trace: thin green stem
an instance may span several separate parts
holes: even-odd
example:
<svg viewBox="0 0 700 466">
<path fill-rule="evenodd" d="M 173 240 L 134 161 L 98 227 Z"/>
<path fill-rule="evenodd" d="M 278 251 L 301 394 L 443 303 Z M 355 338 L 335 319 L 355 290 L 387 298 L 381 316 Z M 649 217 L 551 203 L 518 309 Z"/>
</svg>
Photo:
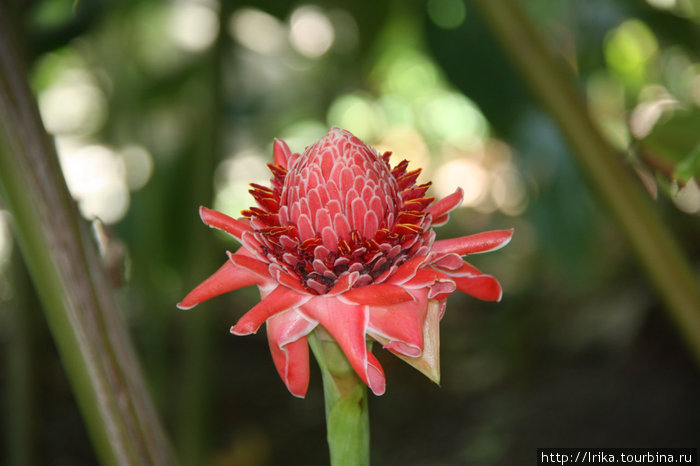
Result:
<svg viewBox="0 0 700 466">
<path fill-rule="evenodd" d="M 81 222 L 63 179 L 53 143 L 43 128 L 36 105 L 28 85 L 25 70 L 15 48 L 2 2 L 0 2 L 0 188 L 11 214 L 15 235 L 41 299 L 48 323 L 101 463 L 126 465 L 137 464 L 165 465 L 175 463 L 171 450 L 154 409 L 129 338 L 118 316 L 110 287 L 86 224 Z"/>
<path fill-rule="evenodd" d="M 327 436 L 332 466 L 369 466 L 369 422 L 366 386 L 353 369 L 342 350 L 335 341 L 323 329 L 319 328 L 308 336 L 309 344 L 321 370 L 323 381 L 327 427 Z"/>
<path fill-rule="evenodd" d="M 559 126 L 571 146 L 579 164 L 592 187 L 609 210 L 626 236 L 650 280 L 665 303 L 667 309 L 696 359 L 700 362 L 700 288 L 691 268 L 675 240 L 664 225 L 650 200 L 629 169 L 623 163 L 624 157 L 608 143 L 592 120 L 585 102 L 576 90 L 571 76 L 567 74 L 550 53 L 530 20 L 515 0 L 474 0 L 494 34 L 500 41 L 540 102 Z"/>
</svg>

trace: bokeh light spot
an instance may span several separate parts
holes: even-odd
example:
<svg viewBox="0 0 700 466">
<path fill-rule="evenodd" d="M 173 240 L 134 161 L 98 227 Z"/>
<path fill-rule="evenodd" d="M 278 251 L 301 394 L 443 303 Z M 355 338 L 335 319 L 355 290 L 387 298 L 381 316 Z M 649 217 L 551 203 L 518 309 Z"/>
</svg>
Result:
<svg viewBox="0 0 700 466">
<path fill-rule="evenodd" d="M 112 224 L 121 220 L 128 210 L 129 202 L 129 192 L 125 177 L 125 168 L 122 158 L 108 147 L 99 145 L 81 146 L 75 142 L 58 140 L 58 147 L 59 159 L 69 189 L 73 198 L 77 200 L 81 214 L 88 219 L 98 218 L 106 224 Z"/>
<path fill-rule="evenodd" d="M 466 147 L 472 146 L 484 139 L 487 133 L 487 123 L 480 111 L 469 99 L 462 94 L 449 92 L 451 93 L 440 93 L 429 99 L 420 112 L 420 122 L 424 132 L 434 138 L 446 141 L 459 146 Z"/>
<path fill-rule="evenodd" d="M 98 130 L 103 124 L 106 113 L 106 103 L 102 92 L 95 83 L 94 79 L 88 72 L 81 69 L 69 69 L 62 72 L 52 85 L 40 93 L 38 98 L 40 111 L 46 129 L 53 134 L 89 134 Z"/>
<path fill-rule="evenodd" d="M 268 186 L 271 175 L 266 163 L 270 160 L 257 149 L 246 149 L 228 158 L 220 163 L 216 170 L 215 177 L 215 192 L 214 208 L 236 218 L 240 216 L 240 212 L 254 205 L 254 200 L 248 192 L 250 182 Z"/>
<path fill-rule="evenodd" d="M 286 41 L 286 28 L 280 20 L 273 16 L 260 10 L 252 8 L 241 8 L 234 13 L 231 17 L 228 26 L 228 30 L 232 37 L 245 47 L 255 52 L 267 55 L 276 53 L 284 48 Z"/>
<path fill-rule="evenodd" d="M 687 213 L 692 214 L 700 213 L 700 188 L 695 178 L 691 178 L 682 189 L 680 189 L 677 195 L 673 199 L 674 202 L 679 209 Z"/>
<path fill-rule="evenodd" d="M 636 19 L 630 19 L 625 21 L 612 31 L 606 37 L 604 50 L 606 62 L 610 68 L 618 73 L 628 84 L 638 86 L 643 82 L 646 72 L 646 67 L 648 63 L 658 50 L 658 43 L 654 34 L 646 24 Z"/>
<path fill-rule="evenodd" d="M 295 50 L 301 54 L 309 58 L 317 58 L 323 55 L 329 50 L 335 39 L 335 34 L 333 26 L 327 15 L 324 14 L 319 8 L 312 6 L 303 6 L 296 9 L 292 14 L 290 20 L 291 25 L 290 30 L 290 41 Z"/>
<path fill-rule="evenodd" d="M 153 171 L 153 160 L 152 156 L 145 148 L 138 146 L 130 146 L 120 151 L 126 171 L 126 179 L 130 190 L 135 191 L 145 186 Z"/>
<path fill-rule="evenodd" d="M 169 25 L 169 32 L 171 37 L 177 46 L 184 50 L 191 52 L 200 52 L 209 48 L 214 42 L 217 36 L 219 29 L 218 4 L 210 2 L 198 2 L 190 0 L 177 2 L 173 4 Z"/>
<path fill-rule="evenodd" d="M 439 87 L 441 81 L 437 67 L 431 60 L 415 50 L 409 49 L 402 49 L 397 46 L 387 51 L 386 56 L 373 72 L 379 78 L 381 89 L 384 94 L 397 94 L 409 100 L 414 100 L 419 98 Z"/>
<path fill-rule="evenodd" d="M 441 198 L 453 193 L 456 189 L 461 187 L 464 192 L 464 196 L 462 206 L 466 207 L 478 205 L 488 193 L 488 173 L 477 161 L 470 158 L 465 158 L 451 161 L 441 166 L 434 174 L 434 186 L 437 196 Z"/>
<path fill-rule="evenodd" d="M 378 111 L 373 101 L 367 96 L 360 94 L 346 94 L 337 98 L 330 106 L 327 117 L 328 123 L 348 130 L 358 137 L 363 140 L 373 141 L 382 131 L 384 124 L 382 116 Z"/>
<path fill-rule="evenodd" d="M 676 5 L 676 0 L 646 0 L 648 4 L 655 8 L 659 9 L 668 10 L 673 9 Z"/>
<path fill-rule="evenodd" d="M 377 102 L 377 103 L 381 109 L 388 126 L 414 126 L 415 121 L 413 110 L 410 102 L 400 96 L 393 94 L 389 94 L 381 96 Z"/>
<path fill-rule="evenodd" d="M 425 141 L 420 133 L 410 126 L 395 126 L 385 132 L 379 141 L 374 147 L 380 154 L 386 151 L 392 151 L 392 155 L 391 162 L 394 166 L 404 159 L 410 162 L 409 169 L 414 169 L 421 168 L 423 171 L 419 179 L 421 183 L 429 181 L 426 174 L 430 167 L 430 155 L 429 150 Z"/>
<path fill-rule="evenodd" d="M 525 187 L 517 170 L 511 164 L 499 166 L 493 173 L 491 185 L 491 198 L 500 211 L 508 215 L 515 216 L 520 215 L 524 210 L 527 205 L 527 193 Z"/>
<path fill-rule="evenodd" d="M 280 132 L 278 137 L 286 142 L 293 152 L 303 150 L 309 143 L 309 141 L 316 141 L 323 137 L 328 130 L 328 126 L 324 123 L 316 120 L 309 119 L 299 121 L 285 128 Z M 270 150 L 266 153 L 272 154 L 272 146 L 270 146 Z"/>
<path fill-rule="evenodd" d="M 453 29 L 459 27 L 464 21 L 466 17 L 466 8 L 462 0 L 428 0 L 426 7 L 429 17 L 436 26 L 445 29 Z"/>
</svg>

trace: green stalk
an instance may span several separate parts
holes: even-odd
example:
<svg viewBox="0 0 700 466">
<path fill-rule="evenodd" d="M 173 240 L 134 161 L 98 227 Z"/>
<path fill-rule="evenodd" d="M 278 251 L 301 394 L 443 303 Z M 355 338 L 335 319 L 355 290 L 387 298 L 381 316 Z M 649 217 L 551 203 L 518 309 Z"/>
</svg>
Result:
<svg viewBox="0 0 700 466">
<path fill-rule="evenodd" d="M 129 338 L 118 316 L 112 293 L 86 223 L 79 220 L 76 207 L 63 180 L 54 146 L 42 125 L 36 104 L 29 88 L 25 71 L 9 32 L 7 13 L 0 1 L 0 189 L 11 213 L 14 232 L 43 305 L 47 320 L 86 423 L 98 457 L 104 465 L 127 465 L 138 464 L 163 465 L 175 463 L 171 450 L 154 409 Z"/>
<path fill-rule="evenodd" d="M 530 20 L 515 0 L 474 0 L 493 33 L 499 40 L 541 104 L 551 115 L 567 139 L 580 166 L 592 187 L 609 210 L 627 238 L 651 282 L 660 296 L 694 356 L 700 363 L 700 288 L 691 268 L 675 240 L 663 223 L 650 200 L 632 173 L 623 162 L 624 156 L 613 148 L 606 140 L 592 120 L 585 102 L 574 87 L 574 78 L 563 70 L 544 43 Z"/>
<path fill-rule="evenodd" d="M 7 367 L 6 400 L 6 418 L 4 424 L 7 440 L 5 461 L 12 465 L 25 465 L 36 464 L 38 457 L 37 441 L 38 369 L 40 365 L 37 352 L 43 331 L 40 320 L 39 306 L 30 285 L 28 273 L 20 257 L 14 257 L 11 268 L 10 285 L 14 290 L 14 295 L 10 300 L 7 311 L 7 349 L 5 357 Z"/>
<path fill-rule="evenodd" d="M 366 386 L 353 369 L 342 350 L 335 341 L 325 330 L 318 328 L 308 336 L 309 344 L 321 370 L 323 380 L 328 442 L 332 466 L 369 466 L 369 424 L 367 391 Z"/>
</svg>

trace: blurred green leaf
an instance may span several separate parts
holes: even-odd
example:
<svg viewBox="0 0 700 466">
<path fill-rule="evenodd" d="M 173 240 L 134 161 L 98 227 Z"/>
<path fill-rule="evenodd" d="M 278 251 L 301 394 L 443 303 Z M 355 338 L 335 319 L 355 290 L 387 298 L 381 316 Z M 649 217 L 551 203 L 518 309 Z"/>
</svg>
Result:
<svg viewBox="0 0 700 466">
<path fill-rule="evenodd" d="M 72 20 L 75 15 L 75 10 L 78 6 L 78 2 L 73 0 L 52 0 L 38 3 L 32 15 L 33 26 L 37 28 L 41 28 L 45 29 L 58 27 Z"/>
<path fill-rule="evenodd" d="M 673 113 L 669 118 L 656 124 L 648 135 L 641 140 L 639 153 L 642 160 L 654 169 L 670 179 L 684 183 L 700 174 L 700 109 L 692 109 Z"/>
<path fill-rule="evenodd" d="M 676 177 L 677 179 L 686 181 L 700 173 L 700 142 L 687 157 L 676 166 Z"/>
</svg>

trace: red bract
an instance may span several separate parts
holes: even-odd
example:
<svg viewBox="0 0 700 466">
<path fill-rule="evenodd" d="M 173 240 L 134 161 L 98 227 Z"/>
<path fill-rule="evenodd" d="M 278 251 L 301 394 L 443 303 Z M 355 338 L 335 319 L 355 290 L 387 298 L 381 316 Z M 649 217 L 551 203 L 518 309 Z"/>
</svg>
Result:
<svg viewBox="0 0 700 466">
<path fill-rule="evenodd" d="M 499 301 L 503 292 L 497 280 L 462 260 L 461 256 L 495 250 L 509 243 L 513 230 L 492 231 L 437 242 L 432 227 L 447 223 L 448 213 L 462 202 L 461 189 L 437 202 L 425 195 L 430 183 L 416 185 L 421 169 L 408 171 L 405 159 L 393 168 L 389 167 L 390 152 L 380 155 L 346 130 L 333 128 L 319 141 L 300 154 L 292 152 L 282 140 L 275 140 L 271 187 L 253 184 L 250 191 L 259 206 L 242 212 L 244 218 L 234 219 L 214 210 L 200 207 L 200 216 L 206 225 L 226 231 L 243 244 L 219 270 L 188 294 L 178 307 L 186 310 L 210 298 L 248 285 L 257 285 L 263 300 L 240 318 L 230 331 L 238 336 L 255 333 L 264 322 L 276 369 L 292 394 L 303 398 L 309 383 L 308 334 L 320 324 L 335 339 L 360 377 L 377 396 L 385 391 L 385 380 L 382 368 L 365 344 L 368 335 L 436 380 L 437 376 L 437 323 L 444 312 L 446 298 L 457 289 L 482 300 Z M 428 306 L 431 299 L 439 305 Z"/>
</svg>

